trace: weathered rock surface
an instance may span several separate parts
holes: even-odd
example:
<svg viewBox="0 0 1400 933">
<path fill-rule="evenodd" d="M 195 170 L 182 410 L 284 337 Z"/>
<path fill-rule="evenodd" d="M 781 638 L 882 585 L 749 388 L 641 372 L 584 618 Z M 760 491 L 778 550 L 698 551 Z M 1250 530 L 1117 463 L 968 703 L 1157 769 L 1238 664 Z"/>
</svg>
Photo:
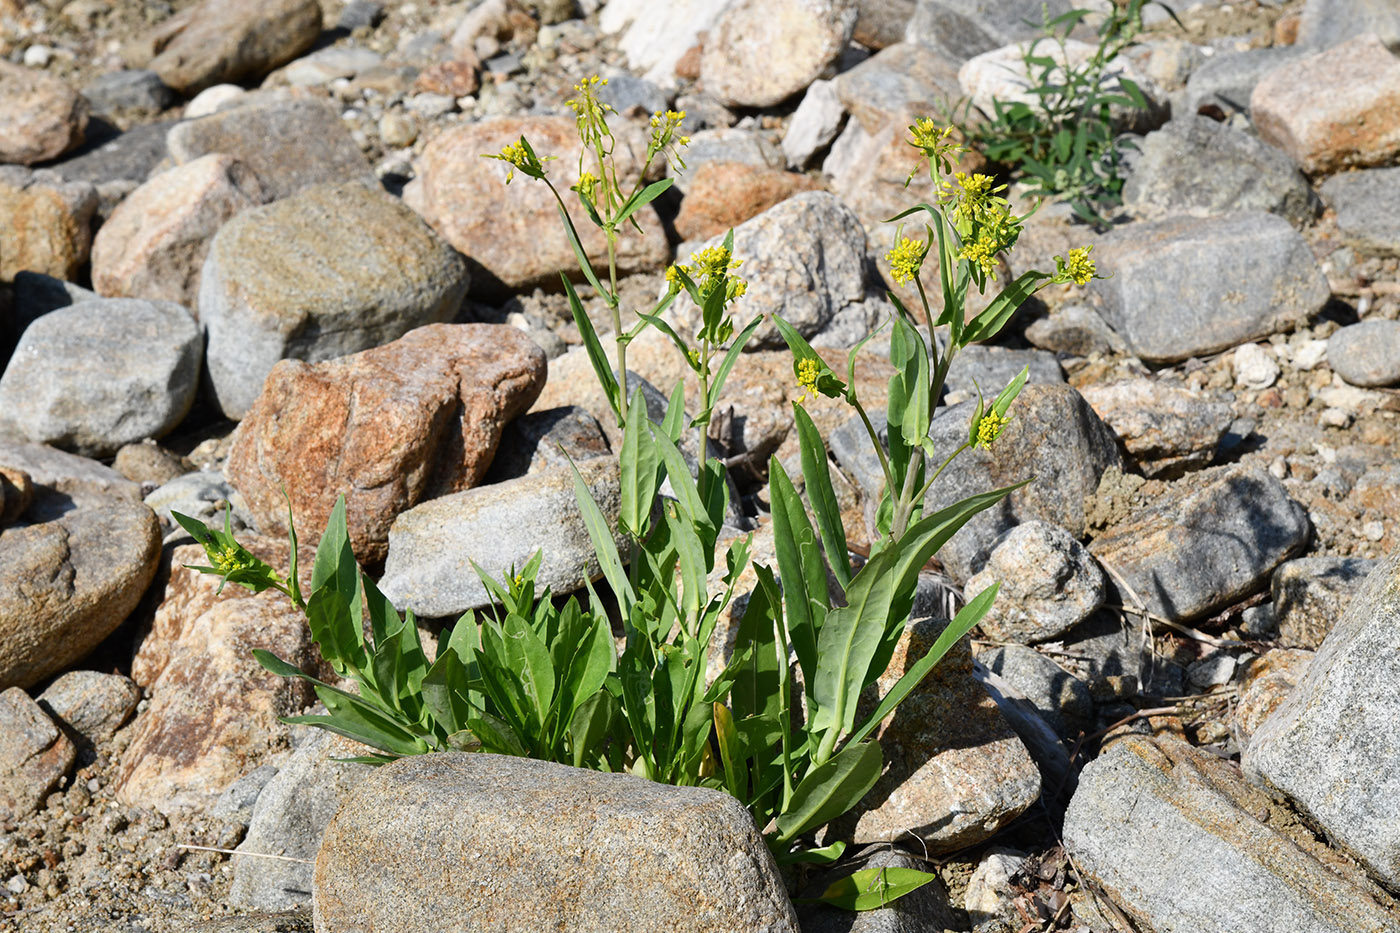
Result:
<svg viewBox="0 0 1400 933">
<path fill-rule="evenodd" d="M 1400 382 L 1400 322 L 1379 319 L 1363 321 L 1340 328 L 1327 340 L 1327 360 L 1330 367 L 1347 382 L 1361 386 L 1389 386 Z"/>
<path fill-rule="evenodd" d="M 836 136 L 846 112 L 835 90 L 833 82 L 819 79 L 810 85 L 792 116 L 782 141 L 782 148 L 789 168 L 800 169 L 820 150 L 831 143 Z"/>
<path fill-rule="evenodd" d="M 1287 794 L 1326 834 L 1333 843 L 1354 853 L 1378 879 L 1392 888 L 1400 883 L 1400 777 L 1391 765 L 1400 753 L 1392 724 L 1399 713 L 1393 684 L 1400 673 L 1400 657 L 1394 649 L 1396 627 L 1400 624 L 1400 553 L 1398 549 L 1379 564 L 1322 644 L 1303 679 L 1286 700 L 1255 732 L 1242 763 L 1246 773 Z"/>
<path fill-rule="evenodd" d="M 198 119 L 184 121 L 173 126 L 166 137 L 170 155 L 177 166 L 217 153 L 233 157 L 250 169 L 262 188 L 262 200 L 271 201 L 289 197 L 317 184 L 358 181 L 375 184 L 368 162 L 354 142 L 334 106 L 319 98 L 273 98 L 254 101 Z"/>
<path fill-rule="evenodd" d="M 1323 182 L 1319 189 L 1322 197 L 1335 212 L 1338 227 L 1345 241 L 1363 253 L 1389 256 L 1400 254 L 1400 191 L 1400 167 L 1357 170 L 1335 175 Z"/>
<path fill-rule="evenodd" d="M 1271 581 L 1272 610 L 1281 644 L 1293 648 L 1316 649 L 1342 616 L 1368 575 L 1375 569 L 1378 561 L 1359 558 L 1313 556 L 1287 561 L 1274 571 Z"/>
<path fill-rule="evenodd" d="M 163 172 L 126 196 L 96 234 L 92 251 L 92 280 L 95 291 L 110 297 L 136 297 L 174 302 L 192 309 L 197 308 L 200 274 L 211 240 L 224 223 L 243 210 L 263 203 L 263 189 L 248 167 L 229 155 L 211 154 Z"/>
<path fill-rule="evenodd" d="M 156 72 L 164 83 L 187 97 L 215 84 L 258 78 L 301 54 L 312 45 L 321 29 L 321 6 L 314 0 L 259 0 L 235 4 L 206 0 L 171 17 L 150 33 L 128 45 L 122 55 L 130 67 L 146 67 Z"/>
<path fill-rule="evenodd" d="M 762 107 L 774 106 L 808 87 L 837 58 L 851 38 L 858 12 L 855 0 L 730 0 L 715 21 L 701 57 L 700 74 L 707 91 L 729 106 Z"/>
<path fill-rule="evenodd" d="M 560 270 L 573 270 L 578 264 L 558 216 L 557 204 L 546 186 L 521 175 L 507 188 L 506 178 L 511 169 L 506 163 L 481 158 L 483 153 L 497 153 L 524 134 L 539 157 L 558 159 L 548 163 L 551 179 L 560 191 L 577 182 L 580 147 L 573 118 L 543 116 L 495 118 L 457 126 L 438 134 L 425 148 L 417 164 L 418 177 L 404 190 L 405 201 L 421 214 L 446 240 L 472 260 L 474 277 L 479 265 L 487 276 L 477 281 L 478 289 L 517 289 L 557 283 Z M 627 229 L 619 235 L 617 257 L 619 274 L 658 268 L 666 261 L 668 250 L 654 209 L 649 205 L 633 215 L 650 236 L 642 237 Z M 621 183 L 629 184 L 639 171 L 645 143 L 619 128 L 615 151 Z M 575 223 L 582 243 L 595 268 L 606 268 L 607 252 L 605 236 L 580 214 Z"/>
<path fill-rule="evenodd" d="M 1068 531 L 1050 523 L 1032 520 L 1016 525 L 1004 534 L 989 554 L 986 565 L 965 583 L 968 595 L 976 594 L 996 582 L 1002 583 L 995 602 L 979 625 L 983 631 L 998 640 L 1027 644 L 1053 639 L 1094 613 L 1104 604 L 1107 592 L 1107 578 L 1090 553 Z"/>
<path fill-rule="evenodd" d="M 1122 226 L 1102 239 L 1093 257 L 1101 268 L 1114 270 L 1113 278 L 1096 280 L 1089 287 L 1101 299 L 1104 319 L 1127 340 L 1130 351 L 1147 362 L 1166 363 L 1227 349 L 1293 327 L 1315 313 L 1329 298 L 1328 284 L 1305 240 L 1284 219 L 1269 213 L 1242 212 L 1211 218 L 1180 217 Z"/>
<path fill-rule="evenodd" d="M 1027 698 L 1034 706 L 1038 714 L 1062 737 L 1073 737 L 1092 721 L 1094 708 L 1091 692 L 1085 683 L 1061 667 L 1051 658 L 1030 647 L 1019 645 L 1001 645 L 980 649 L 975 658 Z"/>
<path fill-rule="evenodd" d="M 473 560 L 498 581 L 511 567 L 522 568 L 538 549 L 545 551 L 535 583 L 561 594 L 572 592 L 602 575 L 575 497 L 573 472 L 568 468 L 555 468 L 497 484 L 480 487 L 426 501 L 399 515 L 389 530 L 389 550 L 379 587 L 398 609 L 411 608 L 419 617 L 442 618 L 491 604 L 493 600 L 472 569 Z M 577 464 L 594 500 L 611 525 L 616 526 L 620 497 L 616 462 L 608 457 Z"/>
<path fill-rule="evenodd" d="M 207 369 L 218 404 L 228 418 L 243 418 L 261 393 L 266 376 L 280 359 L 320 362 L 388 343 L 417 327 L 452 319 L 469 282 L 464 260 L 400 202 L 382 190 L 353 182 L 315 186 L 296 196 L 239 214 L 220 229 L 209 248 L 200 285 L 199 316 L 208 329 Z"/>
<path fill-rule="evenodd" d="M 53 159 L 81 144 L 84 138 L 89 110 L 86 100 L 60 80 L 37 70 L 6 61 L 0 61 L 0 163 L 35 164 Z"/>
<path fill-rule="evenodd" d="M 768 167 L 725 162 L 704 162 L 696 168 L 689 183 L 689 188 L 675 221 L 676 232 L 686 241 L 700 240 L 720 236 L 798 193 L 819 188 L 817 182 L 807 176 Z"/>
<path fill-rule="evenodd" d="M 1400 62 L 1375 35 L 1363 35 L 1316 54 L 1293 61 L 1269 73 L 1256 85 L 1250 99 L 1250 111 L 1260 138 L 1281 148 L 1307 174 L 1331 173 L 1343 168 L 1386 165 L 1400 152 Z"/>
<path fill-rule="evenodd" d="M 1231 725 L 1233 733 L 1241 748 L 1247 748 L 1255 731 L 1285 700 L 1302 679 L 1314 656 L 1313 651 L 1303 649 L 1279 648 L 1267 652 L 1246 665 L 1241 675 L 1239 698 L 1234 708 Z"/>
<path fill-rule="evenodd" d="M 1181 622 L 1210 614 L 1261 587 L 1273 569 L 1305 545 L 1311 531 L 1306 512 L 1287 492 L 1278 480 L 1257 467 L 1229 466 L 1206 471 L 1184 488 L 1174 488 L 1167 496 L 1096 537 L 1090 548 L 1096 557 L 1124 579 L 1134 594 L 1122 593 L 1124 605 L 1135 605 L 1134 593 L 1146 611 Z"/>
<path fill-rule="evenodd" d="M 402 759 L 374 771 L 354 791 L 327 828 L 316 862 L 314 912 L 318 929 L 353 930 L 475 925 L 506 932 L 551 928 L 615 930 L 620 933 L 674 927 L 703 933 L 732 930 L 797 931 L 797 921 L 770 855 L 743 805 L 722 791 L 668 787 L 628 775 L 595 773 L 528 759 L 482 754 L 444 753 Z"/>
<path fill-rule="evenodd" d="M 1084 770 L 1065 819 L 1064 840 L 1077 865 L 1134 919 L 1152 929 L 1224 933 L 1246 929 L 1349 933 L 1362 930 L 1384 933 L 1400 929 L 1400 917 L 1392 900 L 1299 828 L 1292 833 L 1258 817 L 1272 813 L 1268 796 L 1240 779 L 1229 764 L 1174 740 L 1132 736 L 1118 741 Z"/>
<path fill-rule="evenodd" d="M 22 271 L 39 273 L 66 280 L 75 279 L 88 258 L 93 239 L 90 227 L 99 201 L 92 184 L 80 181 L 66 181 L 51 171 L 34 172 L 15 166 L 2 166 L 0 170 L 0 225 L 6 230 L 5 245 L 0 251 L 0 281 L 11 281 Z"/>
<path fill-rule="evenodd" d="M 242 492 L 260 529 L 269 534 L 286 533 L 287 493 L 296 525 L 308 535 L 324 527 L 338 496 L 345 495 L 351 543 L 360 562 L 373 565 L 384 561 L 390 526 L 398 515 L 422 501 L 461 491 L 479 483 L 493 459 L 504 425 L 531 405 L 545 381 L 545 355 L 521 330 L 504 325 L 438 324 L 419 328 L 384 346 L 320 364 L 285 360 L 273 367 L 263 391 L 241 424 L 225 470 L 230 481 Z"/>
<path fill-rule="evenodd" d="M 64 674 L 52 682 L 37 699 L 40 706 L 62 727 L 85 742 L 95 744 L 106 741 L 121 727 L 134 711 L 140 699 L 140 691 L 133 681 L 124 676 L 78 669 Z"/>
<path fill-rule="evenodd" d="M 50 444 L 91 456 L 109 456 L 125 444 L 169 433 L 190 410 L 198 386 L 201 346 L 201 331 L 187 309 L 171 303 L 129 299 L 105 299 L 83 302 L 45 314 L 27 327 L 0 381 L 0 425 L 31 441 Z"/>
<path fill-rule="evenodd" d="M 1104 422 L 1110 426 L 1146 477 L 1169 477 L 1207 466 L 1213 460 L 1217 448 L 1235 418 L 1229 403 L 1207 397 L 1182 385 L 1144 377 L 1112 383 L 1086 386 L 1082 391 L 1085 399 Z"/>
<path fill-rule="evenodd" d="M 265 649 L 315 675 L 328 678 L 302 612 L 275 589 L 256 594 L 231 584 L 218 593 L 220 578 L 184 569 L 184 564 L 207 565 L 203 549 L 196 545 L 181 545 L 171 552 L 171 574 L 150 628 L 138 646 L 132 664 L 131 677 L 151 693 L 149 706 L 132 726 L 132 738 L 121 760 L 115 781 L 117 798 L 126 804 L 168 812 L 181 807 L 208 807 L 226 787 L 270 753 L 286 746 L 288 728 L 277 717 L 298 714 L 314 700 L 309 684 L 266 672 L 251 655 L 254 648 Z M 288 565 L 289 549 L 284 539 L 242 535 L 239 542 L 283 573 Z M 299 557 L 303 587 L 307 587 L 314 554 L 308 552 Z"/>
<path fill-rule="evenodd" d="M 0 821 L 17 821 L 37 810 L 72 765 L 76 754 L 73 744 L 26 693 L 17 686 L 0 692 Z"/>
</svg>

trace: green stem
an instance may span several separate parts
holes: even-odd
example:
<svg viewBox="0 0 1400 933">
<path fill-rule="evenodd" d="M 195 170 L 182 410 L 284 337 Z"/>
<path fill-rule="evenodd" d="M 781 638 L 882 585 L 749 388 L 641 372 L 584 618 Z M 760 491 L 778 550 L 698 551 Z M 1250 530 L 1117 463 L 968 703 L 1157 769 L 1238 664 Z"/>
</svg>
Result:
<svg viewBox="0 0 1400 933">
<path fill-rule="evenodd" d="M 619 414 L 624 429 L 628 414 L 628 390 L 626 360 L 627 339 L 622 327 L 620 304 L 617 288 L 616 255 L 616 230 L 607 229 L 608 262 L 609 268 L 609 294 L 604 296 L 610 308 L 616 343 L 618 377 L 620 385 Z"/>
<path fill-rule="evenodd" d="M 864 408 L 851 393 L 848 397 L 859 415 L 880 461 L 881 466 L 888 488 L 893 496 L 895 485 L 894 477 L 884 448 Z"/>
</svg>

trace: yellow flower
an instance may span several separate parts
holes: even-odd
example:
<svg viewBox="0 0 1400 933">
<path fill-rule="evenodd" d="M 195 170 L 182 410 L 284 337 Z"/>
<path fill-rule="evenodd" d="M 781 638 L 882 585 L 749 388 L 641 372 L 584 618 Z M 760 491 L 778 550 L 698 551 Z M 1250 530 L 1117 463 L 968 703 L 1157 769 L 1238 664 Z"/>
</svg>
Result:
<svg viewBox="0 0 1400 933">
<path fill-rule="evenodd" d="M 916 278 L 925 254 L 922 243 L 905 236 L 887 255 L 891 268 L 891 275 L 896 283 L 904 284 Z"/>
<path fill-rule="evenodd" d="M 796 404 L 802 404 L 809 395 L 815 397 L 817 393 L 817 385 L 821 372 L 821 366 L 815 358 L 806 358 L 798 361 L 796 369 L 798 386 L 804 390 L 803 394 L 796 400 Z"/>
<path fill-rule="evenodd" d="M 967 260 L 979 266 L 984 275 L 995 280 L 995 258 L 999 247 L 999 243 L 996 237 L 985 233 L 974 240 L 969 242 L 965 242 L 958 254 L 958 258 Z"/>
<path fill-rule="evenodd" d="M 948 148 L 944 143 L 953 130 L 952 125 L 941 127 L 929 118 L 923 117 L 917 119 L 909 128 L 911 136 L 910 144 L 932 156 L 935 151 Z"/>
<path fill-rule="evenodd" d="M 517 142 L 505 145 L 499 154 L 486 154 L 482 157 L 507 162 L 511 167 L 506 180 L 508 185 L 513 178 L 514 172 L 518 169 L 528 176 L 535 178 L 544 178 L 543 161 L 548 161 L 552 156 L 541 161 L 521 136 Z"/>
<path fill-rule="evenodd" d="M 1096 275 L 1096 269 L 1094 261 L 1088 257 L 1093 246 L 1078 248 L 1072 248 L 1069 252 L 1069 257 L 1066 271 L 1070 279 L 1080 286 L 1087 284 Z"/>
<path fill-rule="evenodd" d="M 209 556 L 214 568 L 223 574 L 228 575 L 241 569 L 245 569 L 253 566 L 252 560 L 247 556 L 235 545 L 229 545 L 218 551 L 210 551 Z"/>
<path fill-rule="evenodd" d="M 682 264 L 673 264 L 666 269 L 665 274 L 665 279 L 671 291 L 679 291 L 682 287 L 682 283 L 677 271 L 683 271 L 687 274 L 690 274 L 690 268 Z"/>
<path fill-rule="evenodd" d="M 600 179 L 591 172 L 584 171 L 581 175 L 577 183 L 571 187 L 572 189 L 589 200 L 596 203 L 598 199 L 597 194 L 597 188 L 600 183 Z"/>
<path fill-rule="evenodd" d="M 992 177 L 983 174 L 975 173 L 970 176 L 962 172 L 954 172 L 954 178 L 969 198 L 977 198 L 988 193 L 991 189 Z"/>
<path fill-rule="evenodd" d="M 976 446 L 989 449 L 1010 419 L 1000 415 L 994 410 L 990 410 L 983 416 L 978 426 Z"/>
</svg>

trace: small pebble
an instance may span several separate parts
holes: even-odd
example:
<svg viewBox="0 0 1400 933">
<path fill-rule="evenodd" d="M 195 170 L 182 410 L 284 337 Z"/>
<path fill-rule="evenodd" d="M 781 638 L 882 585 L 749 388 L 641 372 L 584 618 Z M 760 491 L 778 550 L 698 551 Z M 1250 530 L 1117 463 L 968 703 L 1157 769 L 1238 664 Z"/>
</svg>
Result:
<svg viewBox="0 0 1400 933">
<path fill-rule="evenodd" d="M 53 51 L 47 45 L 36 44 L 28 47 L 23 54 L 23 63 L 26 67 L 37 68 L 46 68 L 53 56 Z"/>
</svg>

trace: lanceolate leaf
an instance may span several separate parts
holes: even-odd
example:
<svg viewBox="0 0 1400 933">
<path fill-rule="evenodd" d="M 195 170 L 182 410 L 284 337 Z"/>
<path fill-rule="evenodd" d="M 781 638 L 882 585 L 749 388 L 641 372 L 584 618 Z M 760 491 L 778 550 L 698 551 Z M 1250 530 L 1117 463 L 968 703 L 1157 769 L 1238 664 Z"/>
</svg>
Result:
<svg viewBox="0 0 1400 933">
<path fill-rule="evenodd" d="M 561 275 L 573 319 L 578 330 L 596 377 L 601 385 L 616 416 L 620 422 L 621 391 L 596 332 L 576 291 L 567 277 Z"/>
<path fill-rule="evenodd" d="M 881 751 L 876 742 L 850 743 L 826 762 L 811 769 L 793 791 L 789 808 L 777 818 L 778 841 L 785 842 L 829 822 L 855 806 L 878 780 L 883 762 Z"/>
</svg>

